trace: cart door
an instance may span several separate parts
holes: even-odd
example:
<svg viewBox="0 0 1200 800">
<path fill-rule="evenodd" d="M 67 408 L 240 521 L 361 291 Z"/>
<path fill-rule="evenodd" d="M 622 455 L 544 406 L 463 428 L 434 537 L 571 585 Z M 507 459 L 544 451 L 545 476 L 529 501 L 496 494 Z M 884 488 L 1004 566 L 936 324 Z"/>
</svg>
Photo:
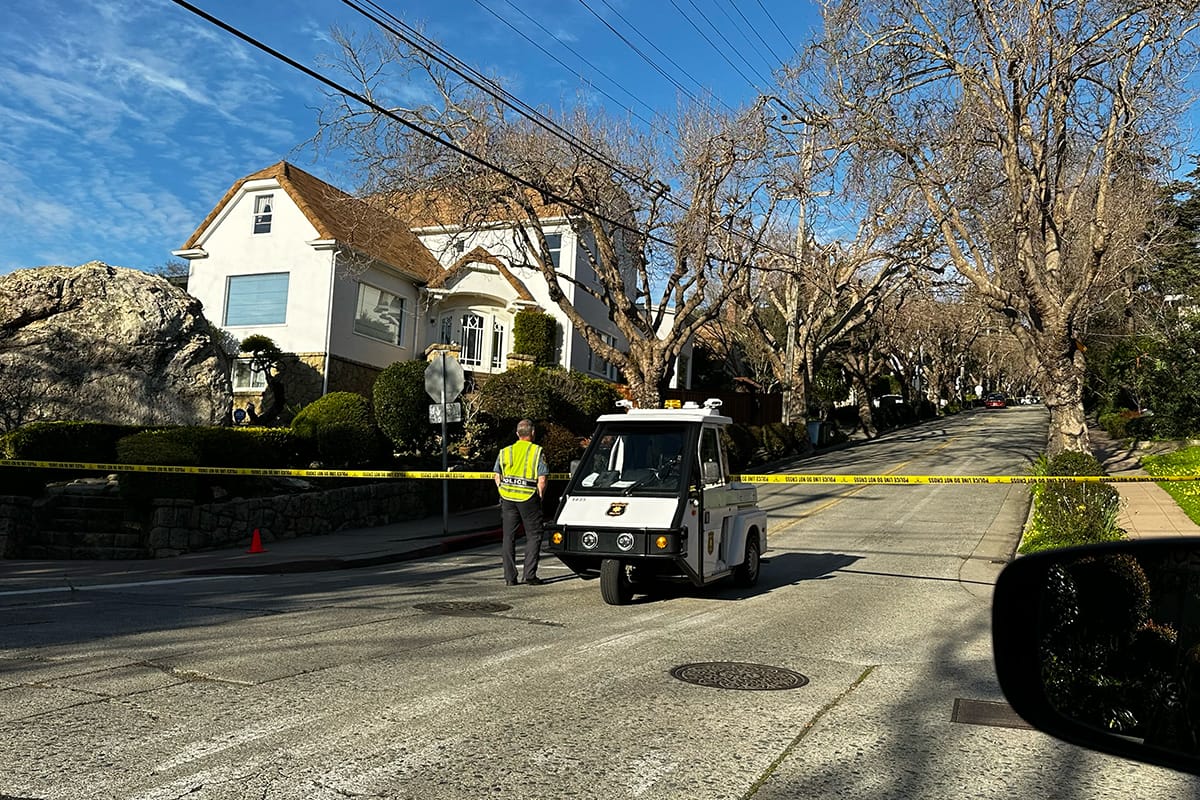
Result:
<svg viewBox="0 0 1200 800">
<path fill-rule="evenodd" d="M 730 499 L 728 472 L 718 431 L 715 426 L 704 426 L 701 431 L 698 452 L 703 490 L 703 515 L 700 540 L 701 576 L 706 579 L 728 572 L 728 521 L 733 509 Z"/>
</svg>

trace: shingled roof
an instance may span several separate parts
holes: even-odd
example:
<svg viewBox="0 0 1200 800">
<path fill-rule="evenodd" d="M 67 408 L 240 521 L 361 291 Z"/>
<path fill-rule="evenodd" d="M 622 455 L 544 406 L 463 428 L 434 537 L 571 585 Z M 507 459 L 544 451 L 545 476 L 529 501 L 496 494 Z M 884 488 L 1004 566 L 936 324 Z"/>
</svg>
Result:
<svg viewBox="0 0 1200 800">
<path fill-rule="evenodd" d="M 492 265 L 514 290 L 519 300 L 529 302 L 535 302 L 533 297 L 524 283 L 499 259 L 480 246 L 461 257 L 447 270 L 441 275 L 429 282 L 428 289 L 443 289 L 457 276 L 469 270 L 471 263 L 484 263 Z"/>
<path fill-rule="evenodd" d="M 194 249 L 204 233 L 246 182 L 268 179 L 275 179 L 317 231 L 320 238 L 332 240 L 425 282 L 437 279 L 445 272 L 430 252 L 410 230 L 406 223 L 284 161 L 280 162 L 236 181 L 191 236 L 182 249 Z"/>
</svg>

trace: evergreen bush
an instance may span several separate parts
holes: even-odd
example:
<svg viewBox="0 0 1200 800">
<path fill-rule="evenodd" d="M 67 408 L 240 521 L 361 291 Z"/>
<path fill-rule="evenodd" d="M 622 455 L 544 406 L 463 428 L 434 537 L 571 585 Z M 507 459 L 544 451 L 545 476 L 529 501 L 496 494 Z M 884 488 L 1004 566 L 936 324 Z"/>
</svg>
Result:
<svg viewBox="0 0 1200 800">
<path fill-rule="evenodd" d="M 513 329 L 513 348 L 516 353 L 535 357 L 537 366 L 549 366 L 556 363 L 555 355 L 557 348 L 557 323 L 553 316 L 546 313 L 526 308 L 515 315 Z"/>
<path fill-rule="evenodd" d="M 327 466 L 338 467 L 366 465 L 380 459 L 382 453 L 380 433 L 375 424 L 370 403 L 365 397 L 353 392 L 334 392 L 317 399 L 303 408 L 292 422 L 292 429 L 299 437 L 315 444 L 319 460 Z"/>
<path fill-rule="evenodd" d="M 434 453 L 435 437 L 441 430 L 429 423 L 428 410 L 431 401 L 424 387 L 424 374 L 429 362 L 422 360 L 395 362 L 383 370 L 375 381 L 372 393 L 375 418 L 380 429 L 389 440 L 396 451 L 404 454 L 427 455 Z"/>
<path fill-rule="evenodd" d="M 125 437 L 116 443 L 117 457 L 120 463 L 138 465 L 198 467 L 202 465 L 200 428 L 173 428 L 162 430 L 146 431 Z M 133 503 L 144 504 L 156 498 L 171 499 L 204 500 L 203 493 L 208 484 L 201 476 L 193 474 L 150 473 L 144 472 L 124 472 L 119 474 L 119 489 L 122 497 Z"/>
</svg>

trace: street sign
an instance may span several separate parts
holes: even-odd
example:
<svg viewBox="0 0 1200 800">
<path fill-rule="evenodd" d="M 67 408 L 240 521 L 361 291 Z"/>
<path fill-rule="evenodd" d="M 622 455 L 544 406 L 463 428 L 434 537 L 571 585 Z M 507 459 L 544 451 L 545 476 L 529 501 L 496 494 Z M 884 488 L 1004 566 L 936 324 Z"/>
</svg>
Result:
<svg viewBox="0 0 1200 800">
<path fill-rule="evenodd" d="M 436 403 L 429 407 L 429 422 L 439 424 L 443 422 L 443 416 L 442 411 L 444 407 L 446 411 L 444 422 L 462 422 L 462 407 L 460 403 L 455 402 L 444 405 Z"/>
<path fill-rule="evenodd" d="M 428 394 L 435 403 L 446 403 L 456 400 L 464 387 L 464 371 L 458 360 L 444 351 L 439 351 L 430 361 L 424 375 L 425 387 Z"/>
</svg>

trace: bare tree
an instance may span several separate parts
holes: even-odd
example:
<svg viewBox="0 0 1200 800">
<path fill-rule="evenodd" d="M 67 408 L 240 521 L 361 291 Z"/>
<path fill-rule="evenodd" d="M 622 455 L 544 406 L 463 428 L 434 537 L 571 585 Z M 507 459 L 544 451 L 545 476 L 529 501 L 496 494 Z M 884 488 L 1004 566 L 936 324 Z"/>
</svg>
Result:
<svg viewBox="0 0 1200 800">
<path fill-rule="evenodd" d="M 827 1 L 823 5 L 827 33 L 820 47 L 820 72 L 797 74 L 797 86 L 819 82 L 822 104 L 834 124 L 854 137 L 862 170 L 901 177 L 925 204 L 950 261 L 1018 337 L 1051 413 L 1050 453 L 1089 448 L 1082 404 L 1085 361 L 1078 330 L 1105 275 L 1128 268 L 1135 261 L 1150 206 L 1150 174 L 1167 160 L 1162 148 L 1178 112 L 1182 80 L 1194 64 L 1197 4 L 1191 0 L 1121 4 L 1083 0 L 1020 0 L 1002 5 L 978 0 L 923 2 L 916 0 Z"/>
<path fill-rule="evenodd" d="M 336 64 L 378 108 L 365 108 L 342 95 L 333 95 L 322 114 L 316 141 L 349 149 L 365 177 L 363 191 L 411 218 L 415 213 L 461 231 L 499 223 L 513 225 L 518 247 L 506 256 L 513 265 L 533 267 L 545 279 L 551 297 L 596 354 L 622 371 L 637 404 L 654 407 L 682 349 L 744 283 L 764 246 L 764 233 L 774 222 L 776 206 L 763 121 L 756 109 L 725 115 L 697 108 L 685 110 L 658 130 L 640 130 L 577 108 L 555 118 L 518 116 L 497 82 L 467 80 L 394 34 L 357 39 L 334 33 L 342 49 Z M 555 268 L 546 237 L 547 222 L 565 220 L 577 236 L 595 281 L 571 279 Z M 614 326 L 628 342 L 625 348 L 612 345 L 579 309 L 588 297 L 603 303 Z M 404 85 L 427 92 L 421 102 L 400 108 L 385 101 Z"/>
</svg>

